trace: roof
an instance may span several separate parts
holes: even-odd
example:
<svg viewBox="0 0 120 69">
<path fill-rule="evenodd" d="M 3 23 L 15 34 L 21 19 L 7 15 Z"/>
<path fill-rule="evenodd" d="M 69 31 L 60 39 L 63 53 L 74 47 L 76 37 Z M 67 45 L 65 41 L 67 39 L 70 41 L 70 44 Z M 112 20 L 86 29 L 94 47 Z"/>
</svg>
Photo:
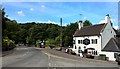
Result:
<svg viewBox="0 0 120 69">
<path fill-rule="evenodd" d="M 118 31 L 117 30 L 116 36 L 119 37 L 120 37 L 120 32 Z"/>
<path fill-rule="evenodd" d="M 113 28 L 114 32 L 115 30 L 116 36 L 116 37 L 120 37 L 120 31 L 117 30 Z"/>
<path fill-rule="evenodd" d="M 120 38 L 111 38 L 104 48 L 101 50 L 103 51 L 116 52 L 120 52 Z"/>
<path fill-rule="evenodd" d="M 120 35 L 120 31 L 115 29 L 114 27 L 113 30 L 117 33 L 115 34 Z"/>
<path fill-rule="evenodd" d="M 106 25 L 105 23 L 101 24 L 100 24 L 88 26 L 83 27 L 79 30 L 76 30 L 75 34 L 74 32 L 74 37 L 80 37 L 87 36 L 91 36 L 100 35 L 100 34 Z"/>
</svg>

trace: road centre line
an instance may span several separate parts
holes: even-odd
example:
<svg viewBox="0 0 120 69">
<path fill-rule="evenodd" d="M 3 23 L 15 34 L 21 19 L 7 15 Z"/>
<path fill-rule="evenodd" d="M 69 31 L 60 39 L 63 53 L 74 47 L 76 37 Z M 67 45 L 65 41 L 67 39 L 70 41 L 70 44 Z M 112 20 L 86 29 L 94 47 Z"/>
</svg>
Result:
<svg viewBox="0 0 120 69">
<path fill-rule="evenodd" d="M 49 63 L 49 67 L 51 67 L 51 63 Z"/>
<path fill-rule="evenodd" d="M 43 51 L 42 52 L 49 56 L 57 58 L 59 58 L 67 60 L 76 61 L 80 62 L 80 61 L 73 59 L 62 57 L 50 54 L 51 53 L 47 53 Z M 48 56 L 48 58 L 49 58 L 49 57 Z"/>
</svg>

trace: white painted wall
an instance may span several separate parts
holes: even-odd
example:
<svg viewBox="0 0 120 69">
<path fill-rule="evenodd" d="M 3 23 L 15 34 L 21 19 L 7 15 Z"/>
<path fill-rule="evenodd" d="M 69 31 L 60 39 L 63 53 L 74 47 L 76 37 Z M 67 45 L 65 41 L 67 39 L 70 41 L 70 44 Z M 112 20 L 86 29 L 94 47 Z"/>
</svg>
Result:
<svg viewBox="0 0 120 69">
<path fill-rule="evenodd" d="M 81 48 L 81 50 L 84 51 L 84 46 L 86 46 L 86 48 L 96 48 L 94 49 L 98 51 L 98 54 L 101 50 L 101 36 L 97 37 L 99 36 L 90 36 L 88 37 L 74 37 L 73 40 L 75 40 L 75 44 L 73 44 L 73 51 L 75 51 L 78 55 L 78 50 L 80 46 Z M 83 40 L 87 38 L 90 39 L 90 44 L 89 45 L 79 44 L 78 45 L 78 40 Z M 91 42 L 92 39 L 97 39 L 97 44 L 92 44 L 92 40 Z M 75 45 L 77 48 L 78 49 L 75 49 Z"/>
<path fill-rule="evenodd" d="M 73 49 L 71 50 L 75 51 L 76 54 L 80 54 L 78 53 L 79 45 L 81 48 L 83 52 L 84 50 L 84 46 L 86 46 L 86 48 L 95 48 L 96 51 L 97 49 L 98 55 L 101 54 L 105 54 L 107 58 L 108 56 L 110 61 L 115 61 L 114 54 L 116 52 L 105 52 L 100 50 L 102 50 L 101 46 L 102 48 L 101 41 L 102 43 L 101 38 L 101 36 L 97 37 L 99 36 L 91 36 L 89 37 L 74 37 L 73 40 L 75 40 L 75 44 L 74 44 L 73 45 Z M 84 40 L 86 38 L 90 39 L 90 44 L 89 45 L 79 44 L 78 45 L 78 40 Z M 92 44 L 91 38 L 92 39 L 98 39 L 97 44 Z M 75 46 L 76 44 L 77 49 L 75 49 Z"/>
<path fill-rule="evenodd" d="M 104 30 L 101 35 L 102 35 L 102 49 L 103 49 L 111 38 L 115 36 L 113 35 L 116 35 L 115 30 L 114 32 L 112 25 L 111 27 L 111 23 L 107 23 L 107 24 Z"/>
<path fill-rule="evenodd" d="M 115 61 L 114 54 L 116 52 L 105 52 L 101 51 L 100 54 L 105 54 L 107 58 L 108 56 L 110 61 Z"/>
</svg>

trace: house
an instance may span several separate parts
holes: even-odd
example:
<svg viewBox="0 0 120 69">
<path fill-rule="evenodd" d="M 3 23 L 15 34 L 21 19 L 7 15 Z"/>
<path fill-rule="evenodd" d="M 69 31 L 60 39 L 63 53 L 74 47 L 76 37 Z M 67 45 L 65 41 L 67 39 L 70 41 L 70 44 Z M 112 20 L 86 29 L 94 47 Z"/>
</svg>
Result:
<svg viewBox="0 0 120 69">
<path fill-rule="evenodd" d="M 120 36 L 119 38 L 120 33 L 119 33 L 113 28 L 112 23 L 110 19 L 109 14 L 105 16 L 105 21 L 107 22 L 103 23 L 94 25 L 88 26 L 83 27 L 83 24 L 81 20 L 78 24 L 79 29 L 75 31 L 74 35 L 73 36 L 73 49 L 72 49 L 76 54 L 80 54 L 84 51 L 87 49 L 95 49 L 91 52 L 88 52 L 94 54 L 94 56 L 99 56 L 101 54 L 107 55 L 105 56 L 109 58 L 109 60 L 115 61 L 115 54 L 119 52 L 120 50 Z M 80 52 L 81 50 L 82 52 Z"/>
</svg>

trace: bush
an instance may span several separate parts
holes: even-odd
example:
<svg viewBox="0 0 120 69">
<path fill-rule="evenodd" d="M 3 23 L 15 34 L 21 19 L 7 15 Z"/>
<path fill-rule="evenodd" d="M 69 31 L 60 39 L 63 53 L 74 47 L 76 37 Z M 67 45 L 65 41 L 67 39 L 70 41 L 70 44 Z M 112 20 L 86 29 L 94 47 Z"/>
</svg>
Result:
<svg viewBox="0 0 120 69">
<path fill-rule="evenodd" d="M 48 39 L 46 42 L 46 44 L 49 48 L 51 45 L 51 47 L 55 46 L 55 40 L 51 39 Z"/>
<path fill-rule="evenodd" d="M 2 44 L 2 51 L 7 51 L 8 50 L 8 46 L 6 41 L 3 41 Z"/>
<path fill-rule="evenodd" d="M 10 50 L 16 47 L 15 46 L 15 45 L 13 41 L 12 40 L 8 41 L 10 42 L 9 47 Z"/>
<path fill-rule="evenodd" d="M 9 39 L 7 38 L 9 37 L 5 37 L 4 39 L 3 37 L 2 44 L 2 51 L 5 51 L 10 50 L 16 47 L 15 46 L 15 45 L 13 41 Z"/>
</svg>

